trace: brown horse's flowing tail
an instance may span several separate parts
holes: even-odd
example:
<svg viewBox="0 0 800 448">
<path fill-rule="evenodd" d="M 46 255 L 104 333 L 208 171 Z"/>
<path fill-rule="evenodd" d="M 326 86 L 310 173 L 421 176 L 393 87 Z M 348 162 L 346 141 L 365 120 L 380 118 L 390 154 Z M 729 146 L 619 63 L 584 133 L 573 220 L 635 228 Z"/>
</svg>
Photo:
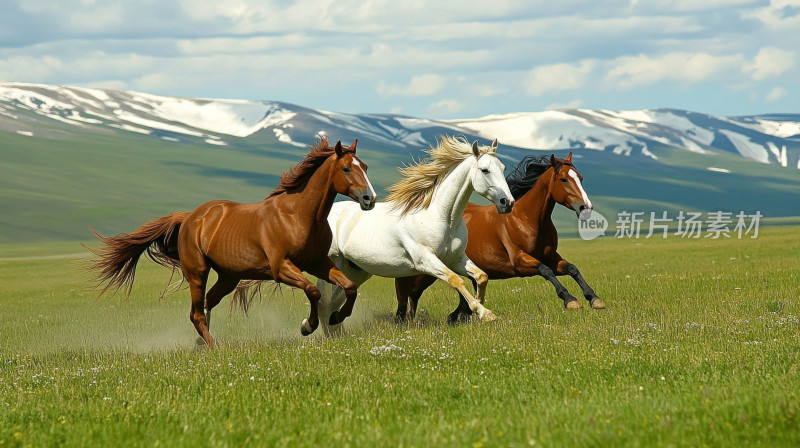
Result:
<svg viewBox="0 0 800 448">
<path fill-rule="evenodd" d="M 96 272 L 96 279 L 99 286 L 105 284 L 100 295 L 111 289 L 117 290 L 124 288 L 126 297 L 130 295 L 134 279 L 136 266 L 142 254 L 146 253 L 149 258 L 160 265 L 173 269 L 180 269 L 180 265 L 177 245 L 179 228 L 189 214 L 185 212 L 175 212 L 142 225 L 133 232 L 110 237 L 103 236 L 90 227 L 98 239 L 103 242 L 104 246 L 97 249 L 85 247 L 98 257 L 89 265 L 89 269 Z"/>
</svg>

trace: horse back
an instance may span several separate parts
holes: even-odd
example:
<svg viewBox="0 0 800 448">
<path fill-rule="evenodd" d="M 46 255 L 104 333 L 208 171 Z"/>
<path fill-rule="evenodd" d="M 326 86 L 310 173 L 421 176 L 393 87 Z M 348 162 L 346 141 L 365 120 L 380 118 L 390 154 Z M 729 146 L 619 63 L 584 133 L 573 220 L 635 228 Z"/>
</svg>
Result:
<svg viewBox="0 0 800 448">
<path fill-rule="evenodd" d="M 261 223 L 258 204 L 241 203 L 227 200 L 217 200 L 204 203 L 191 212 L 180 229 L 179 248 L 181 259 L 208 260 L 216 267 L 229 272 L 242 272 L 247 269 L 252 270 L 254 265 L 263 270 L 268 269 L 269 264 L 259 238 Z"/>
</svg>

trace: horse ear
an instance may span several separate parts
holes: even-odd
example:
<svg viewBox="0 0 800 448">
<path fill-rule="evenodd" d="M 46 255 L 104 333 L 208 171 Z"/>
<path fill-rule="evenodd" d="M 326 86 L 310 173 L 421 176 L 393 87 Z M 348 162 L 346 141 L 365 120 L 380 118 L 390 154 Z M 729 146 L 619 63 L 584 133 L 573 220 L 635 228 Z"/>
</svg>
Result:
<svg viewBox="0 0 800 448">
<path fill-rule="evenodd" d="M 355 153 L 357 144 L 358 143 L 358 139 L 355 139 L 351 146 L 350 145 L 350 150 L 354 153 Z"/>
<path fill-rule="evenodd" d="M 567 155 L 566 161 L 567 163 L 571 163 L 572 157 L 572 152 L 569 152 L 568 157 Z"/>
<path fill-rule="evenodd" d="M 556 164 L 556 160 L 553 153 L 551 156 L 550 160 L 551 166 L 555 166 Z"/>
<path fill-rule="evenodd" d="M 480 155 L 479 149 L 478 148 L 478 144 L 477 140 L 475 140 L 472 145 L 472 150 L 475 157 L 479 157 Z"/>
<path fill-rule="evenodd" d="M 342 157 L 343 153 L 343 149 L 341 143 L 341 141 L 337 141 L 337 142 L 334 149 L 337 156 L 338 157 Z"/>
<path fill-rule="evenodd" d="M 495 138 L 491 145 L 492 151 L 495 152 L 496 152 L 498 145 L 498 140 Z"/>
</svg>

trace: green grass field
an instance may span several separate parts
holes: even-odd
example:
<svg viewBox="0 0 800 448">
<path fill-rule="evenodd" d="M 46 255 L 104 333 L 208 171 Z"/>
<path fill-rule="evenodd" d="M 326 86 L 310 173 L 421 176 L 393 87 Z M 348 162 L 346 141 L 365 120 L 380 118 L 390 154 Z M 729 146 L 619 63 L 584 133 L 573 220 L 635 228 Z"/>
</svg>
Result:
<svg viewBox="0 0 800 448">
<path fill-rule="evenodd" d="M 423 297 L 417 321 L 399 326 L 391 318 L 396 305 L 391 280 L 373 279 L 364 286 L 343 338 L 299 337 L 299 324 L 309 308 L 303 294 L 284 289 L 257 302 L 248 316 L 228 309 L 228 299 L 220 305 L 211 326 L 220 350 L 196 350 L 194 329 L 188 319 L 189 297 L 185 289 L 157 298 L 169 281 L 169 271 L 149 263 L 141 266 L 131 298 L 95 297 L 80 266 L 77 243 L 3 245 L 0 278 L 0 446 L 743 446 L 798 446 L 800 442 L 800 276 L 798 227 L 763 227 L 759 239 L 636 239 L 563 240 L 559 251 L 578 266 L 610 308 L 603 311 L 564 312 L 550 285 L 540 278 L 490 282 L 487 305 L 501 317 L 500 322 L 446 325 L 446 314 L 457 304 L 454 295 L 439 283 Z M 563 283 L 578 296 L 578 287 L 566 278 Z"/>
</svg>

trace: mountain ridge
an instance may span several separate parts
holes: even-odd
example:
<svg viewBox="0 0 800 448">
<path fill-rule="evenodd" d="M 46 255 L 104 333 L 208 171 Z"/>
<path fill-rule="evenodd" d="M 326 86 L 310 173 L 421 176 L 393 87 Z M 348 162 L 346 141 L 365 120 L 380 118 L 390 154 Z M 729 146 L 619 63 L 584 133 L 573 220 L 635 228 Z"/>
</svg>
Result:
<svg viewBox="0 0 800 448">
<path fill-rule="evenodd" d="M 97 131 L 132 132 L 178 141 L 190 139 L 212 145 L 225 146 L 231 138 L 249 138 L 266 133 L 280 143 L 303 147 L 321 132 L 344 139 L 357 138 L 375 145 L 386 145 L 398 149 L 425 147 L 443 133 L 462 134 L 469 138 L 498 139 L 501 144 L 525 150 L 543 151 L 566 150 L 598 150 L 628 156 L 641 156 L 658 159 L 653 149 L 666 147 L 702 154 L 720 151 L 736 154 L 750 160 L 800 169 L 800 114 L 773 114 L 738 117 L 722 117 L 670 108 L 623 111 L 576 109 L 496 114 L 470 119 L 439 120 L 396 114 L 354 114 L 319 110 L 284 102 L 172 97 L 138 92 L 6 82 L 0 84 L 0 128 L 32 136 L 36 125 L 49 120 Z"/>
</svg>

